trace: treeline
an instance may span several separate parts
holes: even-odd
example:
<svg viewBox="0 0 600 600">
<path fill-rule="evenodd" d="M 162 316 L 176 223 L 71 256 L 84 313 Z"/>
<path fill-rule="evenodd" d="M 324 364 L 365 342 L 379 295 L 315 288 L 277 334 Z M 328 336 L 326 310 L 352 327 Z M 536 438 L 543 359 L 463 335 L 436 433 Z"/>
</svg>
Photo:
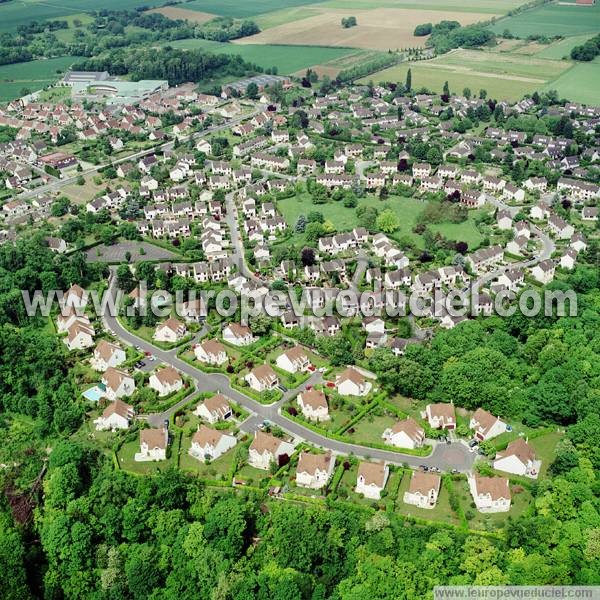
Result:
<svg viewBox="0 0 600 600">
<path fill-rule="evenodd" d="M 336 80 L 340 82 L 348 82 L 368 75 L 386 68 L 395 64 L 398 62 L 398 57 L 394 54 L 386 54 L 351 68 L 342 71 L 337 75 Z"/>
<path fill-rule="evenodd" d="M 260 33 L 260 29 L 256 23 L 250 20 L 238 21 L 228 17 L 217 17 L 196 29 L 196 37 L 215 41 L 224 42 L 249 36 Z"/>
<path fill-rule="evenodd" d="M 573 60 L 589 62 L 595 59 L 600 53 L 600 33 L 583 44 L 572 48 L 570 56 Z"/>
<path fill-rule="evenodd" d="M 136 48 L 127 50 L 113 51 L 98 57 L 90 58 L 79 62 L 72 67 L 76 70 L 107 70 L 113 75 L 129 75 L 132 80 L 137 81 L 144 79 L 163 79 L 168 80 L 170 85 L 176 85 L 186 82 L 201 82 L 217 75 L 227 75 L 242 76 L 250 72 L 263 72 L 260 67 L 246 62 L 238 55 L 212 54 L 200 49 L 186 50 L 169 48 L 155 49 Z"/>
<path fill-rule="evenodd" d="M 427 42 L 427 46 L 435 49 L 437 54 L 442 54 L 459 47 L 466 48 L 477 48 L 482 46 L 491 44 L 496 38 L 495 34 L 486 28 L 485 24 L 475 24 L 463 27 L 456 21 L 443 21 L 432 27 L 431 34 Z"/>
</svg>

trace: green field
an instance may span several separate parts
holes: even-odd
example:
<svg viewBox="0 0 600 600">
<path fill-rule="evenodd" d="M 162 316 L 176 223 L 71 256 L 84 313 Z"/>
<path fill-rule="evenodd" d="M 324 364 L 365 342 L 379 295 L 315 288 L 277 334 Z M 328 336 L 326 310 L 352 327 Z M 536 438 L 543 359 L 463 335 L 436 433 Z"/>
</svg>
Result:
<svg viewBox="0 0 600 600">
<path fill-rule="evenodd" d="M 77 57 L 62 57 L 52 59 L 31 61 L 29 62 L 0 66 L 0 101 L 5 101 L 20 97 L 22 88 L 27 88 L 32 91 L 36 91 L 41 89 L 56 82 L 75 60 L 77 60 Z"/>
<path fill-rule="evenodd" d="M 337 231 L 347 231 L 358 225 L 356 214 L 356 209 L 344 207 L 341 203 L 337 202 L 315 205 L 308 194 L 301 194 L 297 196 L 278 201 L 278 207 L 288 224 L 293 227 L 300 214 L 306 215 L 312 211 L 321 212 L 325 218 L 333 223 Z M 368 196 L 359 200 L 359 206 L 374 206 L 381 210 L 387 207 L 391 208 L 400 218 L 400 227 L 392 236 L 398 238 L 405 236 L 411 237 L 417 247 L 422 247 L 423 242 L 422 238 L 412 232 L 418 216 L 424 209 L 425 205 L 423 201 L 417 199 L 391 196 L 385 203 L 373 196 Z M 430 229 L 435 232 L 439 231 L 450 239 L 467 242 L 470 249 L 475 249 L 481 244 L 482 236 L 476 227 L 474 220 L 476 212 L 470 211 L 468 220 L 459 224 L 444 223 L 436 225 L 430 225 Z M 292 241 L 297 242 L 299 236 L 295 236 Z"/>
<path fill-rule="evenodd" d="M 426 0 L 423 2 L 417 2 L 414 0 L 328 0 L 318 7 L 349 10 L 353 9 L 394 8 L 425 10 L 439 10 L 463 12 L 470 12 L 496 14 L 505 14 L 510 10 L 524 4 L 523 0 L 478 0 L 472 3 L 461 0 Z"/>
<path fill-rule="evenodd" d="M 26 0 L 15 0 L 0 4 L 0 31 L 14 30 L 19 25 L 35 20 L 40 21 L 58 19 L 63 19 L 67 16 L 92 10 L 94 11 L 103 9 L 112 10 L 127 10 L 142 6 L 150 6 L 154 4 L 153 0 L 100 0 L 92 4 L 87 0 L 62 0 L 58 1 Z"/>
<path fill-rule="evenodd" d="M 164 44 L 172 47 L 185 49 L 200 48 L 216 53 L 235 54 L 239 55 L 245 60 L 264 68 L 277 67 L 279 74 L 290 74 L 303 69 L 347 56 L 356 52 L 355 50 L 346 48 L 321 47 L 315 46 L 290 46 L 268 45 L 238 45 L 216 42 L 200 39 L 184 39 Z"/>
<path fill-rule="evenodd" d="M 597 33 L 600 29 L 600 4 L 597 3 L 593 6 L 584 6 L 552 4 L 547 4 L 508 18 L 500 20 L 490 26 L 491 30 L 499 34 L 507 29 L 514 35 L 521 37 L 526 37 L 533 34 L 541 34 L 549 36 L 561 35 L 569 36 L 587 33 Z"/>
<path fill-rule="evenodd" d="M 519 100 L 525 93 L 530 93 L 557 78 L 569 68 L 570 63 L 563 61 L 538 58 L 523 55 L 460 49 L 441 56 L 430 61 L 397 65 L 358 81 L 365 83 L 370 80 L 379 81 L 404 81 L 409 67 L 412 72 L 412 87 L 417 90 L 424 87 L 434 92 L 441 92 L 445 82 L 448 81 L 451 91 L 459 94 L 467 86 L 475 93 L 482 89 L 486 89 L 489 97 L 510 100 Z"/>
<path fill-rule="evenodd" d="M 572 48 L 585 43 L 590 38 L 590 34 L 582 34 L 584 35 L 572 36 L 559 41 L 552 43 L 536 53 L 535 56 L 542 58 L 556 59 L 559 60 L 566 56 L 569 56 Z"/>
<path fill-rule="evenodd" d="M 193 0 L 180 6 L 182 8 L 221 15 L 240 18 L 253 17 L 257 15 L 287 8 L 316 4 L 320 0 L 243 0 Z"/>
<path fill-rule="evenodd" d="M 600 62 L 597 58 L 594 62 L 586 63 L 579 63 L 567 71 L 557 79 L 546 85 L 543 90 L 556 90 L 561 97 L 572 101 L 595 105 L 597 105 L 600 99 Z"/>
</svg>

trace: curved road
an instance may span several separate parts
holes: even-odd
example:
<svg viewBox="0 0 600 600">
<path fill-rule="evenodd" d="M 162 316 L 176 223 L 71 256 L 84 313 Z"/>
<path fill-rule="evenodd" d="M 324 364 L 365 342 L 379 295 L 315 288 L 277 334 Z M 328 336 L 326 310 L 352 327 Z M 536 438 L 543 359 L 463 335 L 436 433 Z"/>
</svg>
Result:
<svg viewBox="0 0 600 600">
<path fill-rule="evenodd" d="M 209 392 L 218 391 L 227 396 L 250 412 L 253 415 L 242 424 L 242 430 L 252 432 L 263 420 L 268 420 L 295 437 L 300 438 L 314 445 L 326 448 L 341 454 L 353 454 L 360 457 L 386 461 L 395 464 L 406 463 L 410 466 L 416 468 L 420 465 L 434 466 L 444 470 L 456 469 L 460 471 L 469 471 L 477 455 L 470 453 L 464 442 L 459 442 L 436 444 L 430 457 L 420 457 L 332 440 L 284 417 L 281 413 L 282 405 L 308 385 L 319 382 L 321 373 L 316 373 L 300 387 L 288 391 L 279 402 L 269 405 L 264 405 L 232 388 L 228 376 L 221 374 L 206 373 L 177 357 L 177 349 L 163 350 L 138 337 L 124 328 L 115 316 L 105 313 L 103 317 L 104 326 L 126 344 L 140 347 L 143 351 L 153 353 L 160 362 L 170 365 L 194 380 L 197 392 Z M 156 427 L 189 401 L 188 397 L 164 413 L 148 415 L 148 422 Z M 116 291 L 116 278 L 112 268 L 109 283 L 110 293 L 114 295 Z"/>
</svg>

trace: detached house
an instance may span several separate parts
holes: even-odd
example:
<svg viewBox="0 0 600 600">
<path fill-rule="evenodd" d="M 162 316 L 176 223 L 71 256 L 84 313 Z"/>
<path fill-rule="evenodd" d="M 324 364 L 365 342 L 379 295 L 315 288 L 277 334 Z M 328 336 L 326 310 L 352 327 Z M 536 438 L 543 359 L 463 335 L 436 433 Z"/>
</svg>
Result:
<svg viewBox="0 0 600 600">
<path fill-rule="evenodd" d="M 389 474 L 389 467 L 384 463 L 379 463 L 361 462 L 359 466 L 356 486 L 355 490 L 357 494 L 362 494 L 367 498 L 377 500 L 381 499 L 381 493 L 385 487 Z"/>
<path fill-rule="evenodd" d="M 329 420 L 328 406 L 326 397 L 323 391 L 314 389 L 305 390 L 298 395 L 297 402 L 305 418 L 316 421 L 322 421 Z"/>
<path fill-rule="evenodd" d="M 205 420 L 211 424 L 229 419 L 233 413 L 227 398 L 221 394 L 216 394 L 208 398 L 195 409 L 194 414 Z"/>
<path fill-rule="evenodd" d="M 97 345 L 91 359 L 91 365 L 93 369 L 103 372 L 110 367 L 116 367 L 123 363 L 126 359 L 126 353 L 120 346 L 111 343 L 105 340 L 101 340 Z"/>
<path fill-rule="evenodd" d="M 434 429 L 447 429 L 452 430 L 456 428 L 456 419 L 454 405 L 445 403 L 438 403 L 434 404 L 428 404 L 426 407 L 426 416 L 430 427 Z"/>
<path fill-rule="evenodd" d="M 166 460 L 166 452 L 168 444 L 168 430 L 163 428 L 161 429 L 144 429 L 140 431 L 140 452 L 135 454 L 134 460 L 138 462 Z"/>
<path fill-rule="evenodd" d="M 535 453 L 532 447 L 522 438 L 518 438 L 507 445 L 509 446 L 503 451 L 497 453 L 493 465 L 494 469 L 522 476 L 537 478 L 541 467 L 541 461 L 536 459 Z"/>
<path fill-rule="evenodd" d="M 506 512 L 510 509 L 511 497 L 508 479 L 497 477 L 483 477 L 475 475 L 469 478 L 469 486 L 475 505 L 479 512 L 486 513 Z"/>
<path fill-rule="evenodd" d="M 499 419 L 499 417 L 495 417 L 490 413 L 482 408 L 478 408 L 470 419 L 469 428 L 474 430 L 476 439 L 480 441 L 485 441 L 497 436 L 506 431 L 506 424 Z"/>
<path fill-rule="evenodd" d="M 294 373 L 307 371 L 311 365 L 308 355 L 305 349 L 300 346 L 297 346 L 283 353 L 275 360 L 278 367 L 290 373 Z"/>
<path fill-rule="evenodd" d="M 70 351 L 86 349 L 94 345 L 93 337 L 95 333 L 92 327 L 77 320 L 67 329 L 67 336 L 64 341 Z"/>
<path fill-rule="evenodd" d="M 382 436 L 386 443 L 396 447 L 414 449 L 422 446 L 425 438 L 425 430 L 413 419 L 409 417 L 407 419 L 398 422 L 391 428 L 386 429 L 383 433 Z"/>
<path fill-rule="evenodd" d="M 217 459 L 226 452 L 235 446 L 237 442 L 236 438 L 221 431 L 215 430 L 201 424 L 193 435 L 189 454 L 193 457 L 203 462 L 208 460 L 212 461 Z"/>
<path fill-rule="evenodd" d="M 94 422 L 97 431 L 124 429 L 128 429 L 135 413 L 133 407 L 118 399 L 114 400 L 116 401 L 110 403 L 103 412 Z"/>
<path fill-rule="evenodd" d="M 255 340 L 249 327 L 235 323 L 231 323 L 224 328 L 222 333 L 224 341 L 233 345 L 240 346 L 245 346 L 253 343 Z"/>
<path fill-rule="evenodd" d="M 430 509 L 434 508 L 437 502 L 441 484 L 441 477 L 437 474 L 415 471 L 412 475 L 409 488 L 404 494 L 403 499 L 404 503 L 416 506 L 425 509 Z"/>
<path fill-rule="evenodd" d="M 174 318 L 170 318 L 165 321 L 157 325 L 157 326 L 153 335 L 153 339 L 160 342 L 173 343 L 180 341 L 185 337 L 187 330 L 185 324 Z"/>
<path fill-rule="evenodd" d="M 109 367 L 102 376 L 102 383 L 106 389 L 105 394 L 110 400 L 114 400 L 120 398 L 131 395 L 135 390 L 135 382 L 132 376 L 125 372 L 111 367 Z"/>
<path fill-rule="evenodd" d="M 220 366 L 229 360 L 224 345 L 214 339 L 210 339 L 198 344 L 194 348 L 194 352 L 196 357 L 199 361 L 209 365 Z"/>
<path fill-rule="evenodd" d="M 268 470 L 272 462 L 280 465 L 280 460 L 284 457 L 288 457 L 294 452 L 294 446 L 287 442 L 268 433 L 256 430 L 254 438 L 249 448 L 249 456 L 248 461 L 250 465 L 256 468 L 264 470 Z"/>
<path fill-rule="evenodd" d="M 156 391 L 160 397 L 179 391 L 183 386 L 183 381 L 177 370 L 170 366 L 157 370 L 154 374 L 150 376 L 149 383 L 150 388 Z"/>
<path fill-rule="evenodd" d="M 273 369 L 268 364 L 264 364 L 256 367 L 245 376 L 245 380 L 251 388 L 259 393 L 275 389 L 279 384 L 279 380 L 277 375 Z"/>
<path fill-rule="evenodd" d="M 539 282 L 543 284 L 548 284 L 553 280 L 556 266 L 552 259 L 547 259 L 542 261 L 536 265 L 531 269 L 531 273 L 534 278 Z"/>
<path fill-rule="evenodd" d="M 314 489 L 320 489 L 327 485 L 332 473 L 335 462 L 335 457 L 329 452 L 322 454 L 313 454 L 306 452 L 302 452 L 299 457 L 296 473 L 296 484 L 299 486 Z"/>
<path fill-rule="evenodd" d="M 349 367 L 336 377 L 335 384 L 339 394 L 346 396 L 367 396 L 373 385 L 358 371 L 354 367 Z"/>
</svg>

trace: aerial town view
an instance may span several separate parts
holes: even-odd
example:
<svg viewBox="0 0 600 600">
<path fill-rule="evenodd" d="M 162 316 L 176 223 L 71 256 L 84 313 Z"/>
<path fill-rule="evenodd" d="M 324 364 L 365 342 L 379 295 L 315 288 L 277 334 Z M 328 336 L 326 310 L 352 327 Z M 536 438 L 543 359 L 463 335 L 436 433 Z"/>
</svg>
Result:
<svg viewBox="0 0 600 600">
<path fill-rule="evenodd" d="M 437 600 L 443 598 L 600 598 L 600 1 L 592 0 L 102 0 L 0 0 L 0 437 L 0 600 Z"/>
</svg>

